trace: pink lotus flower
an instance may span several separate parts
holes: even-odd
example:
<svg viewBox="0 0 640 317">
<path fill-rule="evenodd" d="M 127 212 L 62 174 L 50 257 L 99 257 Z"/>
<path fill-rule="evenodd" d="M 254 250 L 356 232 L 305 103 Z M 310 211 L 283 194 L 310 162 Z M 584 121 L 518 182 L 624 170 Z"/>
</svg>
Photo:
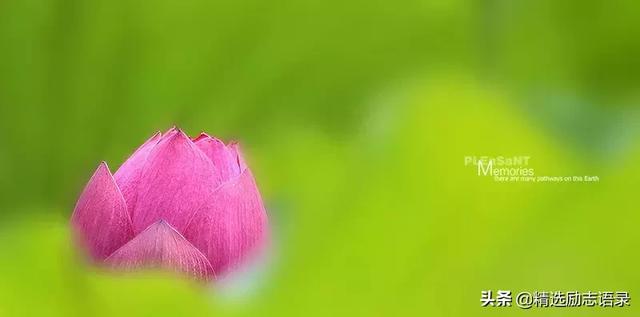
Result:
<svg viewBox="0 0 640 317">
<path fill-rule="evenodd" d="M 105 162 L 101 163 L 80 196 L 71 219 L 78 241 L 95 262 L 119 269 L 130 270 L 149 267 L 167 269 L 187 274 L 198 279 L 209 280 L 221 275 L 238 266 L 263 246 L 267 235 L 267 216 L 253 177 L 235 143 L 226 145 L 219 140 L 203 133 L 195 139 L 191 139 L 180 130 L 173 128 L 163 135 L 159 132 L 148 140 L 112 175 Z"/>
</svg>

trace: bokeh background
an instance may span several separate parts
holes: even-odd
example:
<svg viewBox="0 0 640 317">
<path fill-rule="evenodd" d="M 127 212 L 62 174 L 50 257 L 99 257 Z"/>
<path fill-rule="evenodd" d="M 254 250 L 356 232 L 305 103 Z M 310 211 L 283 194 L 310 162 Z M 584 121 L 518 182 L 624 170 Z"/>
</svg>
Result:
<svg viewBox="0 0 640 317">
<path fill-rule="evenodd" d="M 462 1 L 414 1 L 96 0 L 2 0 L 0 8 L 0 316 L 523 316 L 637 316 L 636 296 L 640 296 L 640 217 L 637 198 L 640 179 L 640 5 L 635 1 Z M 165 130 L 175 124 L 193 135 L 203 130 L 219 137 L 240 141 L 266 201 L 275 238 L 269 263 L 226 284 L 207 288 L 152 271 L 136 277 L 106 275 L 85 266 L 70 244 L 67 223 L 79 193 L 100 161 L 106 160 L 114 171 L 137 146 L 157 130 Z M 624 308 L 532 309 L 480 308 L 480 292 L 487 289 L 521 291 L 629 291 L 632 306 Z M 466 155 L 526 155 L 538 175 L 599 175 L 598 183 L 496 183 L 463 164 Z"/>
</svg>

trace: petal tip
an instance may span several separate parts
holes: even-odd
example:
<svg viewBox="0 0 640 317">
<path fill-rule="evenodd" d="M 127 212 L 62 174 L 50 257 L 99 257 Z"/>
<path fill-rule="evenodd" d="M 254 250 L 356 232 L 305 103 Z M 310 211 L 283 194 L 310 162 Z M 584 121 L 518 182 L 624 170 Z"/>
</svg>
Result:
<svg viewBox="0 0 640 317">
<path fill-rule="evenodd" d="M 191 140 L 195 143 L 196 142 L 197 142 L 208 139 L 212 138 L 205 132 L 203 131 L 199 133 L 200 134 Z"/>
<path fill-rule="evenodd" d="M 164 134 L 162 138 L 159 142 L 172 142 L 182 140 L 182 141 L 187 140 L 191 143 L 192 143 L 190 138 L 189 137 L 182 129 L 174 127 L 175 128 L 172 128 Z"/>
<path fill-rule="evenodd" d="M 105 162 L 104 160 L 100 162 L 94 174 L 95 175 L 99 175 L 99 174 L 103 175 L 107 175 L 112 178 L 112 174 L 108 165 L 106 161 Z"/>
<path fill-rule="evenodd" d="M 175 124 L 170 127 L 163 135 L 166 137 L 172 134 L 179 132 L 181 129 L 177 126 Z"/>
</svg>

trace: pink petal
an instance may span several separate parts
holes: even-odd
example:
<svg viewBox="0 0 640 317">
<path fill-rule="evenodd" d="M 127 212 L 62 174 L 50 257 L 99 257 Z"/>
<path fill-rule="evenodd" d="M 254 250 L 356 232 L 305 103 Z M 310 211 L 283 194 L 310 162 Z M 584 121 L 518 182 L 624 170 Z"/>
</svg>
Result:
<svg viewBox="0 0 640 317">
<path fill-rule="evenodd" d="M 171 270 L 184 273 L 191 276 L 204 280 L 214 277 L 214 272 L 209 262 L 205 256 L 165 221 L 161 220 L 150 226 L 134 238 L 128 243 L 120 248 L 106 259 L 106 263 L 112 267 L 128 270 L 132 270 L 142 268 L 158 268 Z"/>
<path fill-rule="evenodd" d="M 233 152 L 236 158 L 237 162 L 238 165 L 241 171 L 244 171 L 247 167 L 247 165 L 244 159 L 240 146 L 237 142 L 231 142 L 228 146 Z"/>
<path fill-rule="evenodd" d="M 195 143 L 203 139 L 210 138 L 210 136 L 204 132 L 201 132 L 198 136 L 192 139 L 193 142 Z"/>
<path fill-rule="evenodd" d="M 215 177 L 213 164 L 192 142 L 181 130 L 174 130 L 165 135 L 147 157 L 147 161 L 139 182 L 136 202 L 132 214 L 132 221 L 135 234 L 139 233 L 153 223 L 161 219 L 165 220 L 182 233 L 190 218 L 199 210 L 205 207 L 209 202 L 212 193 L 220 183 Z"/>
<path fill-rule="evenodd" d="M 196 213 L 189 225 L 184 232 L 185 236 L 191 243 L 205 254 L 217 273 L 221 274 L 237 266 L 253 252 L 258 250 L 266 242 L 267 234 L 267 217 L 261 198 L 250 170 L 246 169 L 240 176 L 222 185 L 214 194 L 207 209 Z"/>
<path fill-rule="evenodd" d="M 161 133 L 157 132 L 134 152 L 119 168 L 114 175 L 116 181 L 128 206 L 129 214 L 133 211 L 135 204 L 137 189 L 141 174 L 148 155 L 161 138 Z"/>
<path fill-rule="evenodd" d="M 236 152 L 232 149 L 228 147 L 220 140 L 201 134 L 194 142 L 209 158 L 213 163 L 218 178 L 223 182 L 225 182 L 232 178 L 237 176 L 241 173 Z"/>
<path fill-rule="evenodd" d="M 76 205 L 71 221 L 81 245 L 85 246 L 94 260 L 101 261 L 132 238 L 133 233 L 126 203 L 106 164 L 102 162 L 87 184 Z"/>
</svg>

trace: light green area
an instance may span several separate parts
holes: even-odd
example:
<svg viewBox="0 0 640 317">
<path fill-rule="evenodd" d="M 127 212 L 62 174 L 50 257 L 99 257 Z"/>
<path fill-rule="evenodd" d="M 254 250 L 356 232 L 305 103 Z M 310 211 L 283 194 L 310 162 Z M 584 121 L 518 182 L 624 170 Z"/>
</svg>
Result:
<svg viewBox="0 0 640 317">
<path fill-rule="evenodd" d="M 525 316 L 636 316 L 640 292 L 637 190 L 640 186 L 640 5 L 635 1 L 280 1 L 0 0 L 0 316 Z M 67 222 L 79 192 L 102 159 L 114 170 L 151 134 L 175 124 L 193 135 L 203 130 L 223 138 L 240 140 L 267 204 L 275 240 L 269 264 L 226 284 L 207 287 L 151 272 L 128 276 L 101 273 L 82 264 L 69 242 Z M 632 307 L 559 309 L 480 308 L 480 292 L 487 289 L 521 291 L 630 291 Z M 464 165 L 464 156 L 527 155 L 537 175 L 599 175 L 598 183 L 497 183 Z"/>
</svg>

